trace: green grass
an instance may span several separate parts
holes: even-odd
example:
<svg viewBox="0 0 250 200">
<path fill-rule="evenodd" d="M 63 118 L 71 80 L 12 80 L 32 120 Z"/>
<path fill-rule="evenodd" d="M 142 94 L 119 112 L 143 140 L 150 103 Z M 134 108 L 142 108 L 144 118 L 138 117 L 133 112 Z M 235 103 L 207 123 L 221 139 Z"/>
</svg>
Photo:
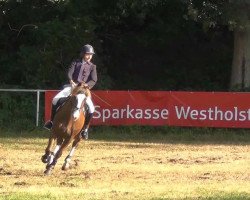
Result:
<svg viewBox="0 0 250 200">
<path fill-rule="evenodd" d="M 147 127 L 143 126 L 141 127 L 137 126 L 125 127 L 107 127 L 93 127 L 90 133 L 90 137 L 94 139 L 109 141 L 113 141 L 115 140 L 120 141 L 147 142 L 150 137 L 150 142 L 171 143 L 183 143 L 187 144 L 200 143 L 204 143 L 211 144 L 209 143 L 220 144 L 237 144 L 241 143 L 246 144 L 250 144 L 250 131 L 245 129 L 223 129 L 201 128 L 190 128 L 168 127 Z"/>
<path fill-rule="evenodd" d="M 0 200 L 64 200 L 68 198 L 67 196 L 59 195 L 54 195 L 51 193 L 40 194 L 20 193 L 12 193 L 14 194 L 0 196 Z M 204 195 L 206 197 L 195 197 L 191 198 L 189 197 L 178 199 L 179 200 L 249 200 L 250 198 L 249 194 L 241 193 L 224 193 L 223 191 L 223 193 Z M 175 198 L 171 198 L 157 197 L 155 198 L 148 198 L 150 199 L 144 198 L 138 199 L 142 200 L 178 200 Z M 85 195 L 87 194 L 83 194 L 79 195 L 73 195 L 74 199 L 84 199 Z M 103 199 L 96 198 L 91 199 L 94 200 L 101 200 Z M 72 196 L 71 197 L 72 200 Z"/>
<path fill-rule="evenodd" d="M 139 142 L 145 142 L 168 143 L 178 143 L 191 144 L 195 143 L 220 144 L 250 144 L 250 130 L 244 129 L 227 129 L 205 128 L 192 128 L 170 127 L 160 127 L 138 126 L 120 126 L 116 127 L 112 126 L 102 126 L 94 127 L 94 126 L 90 128 L 90 139 L 95 140 L 116 141 Z M 7 130 L 2 128 L 0 132 L 0 138 L 41 138 L 48 138 L 49 132 L 41 128 L 36 128 L 29 130 L 21 130 L 9 129 Z"/>
<path fill-rule="evenodd" d="M 46 200 L 61 199 L 63 198 L 58 198 L 49 193 L 47 194 L 39 195 L 38 193 L 37 195 L 26 193 L 15 193 L 13 194 L 0 197 L 1 200 L 41 200 L 39 199 Z"/>
</svg>

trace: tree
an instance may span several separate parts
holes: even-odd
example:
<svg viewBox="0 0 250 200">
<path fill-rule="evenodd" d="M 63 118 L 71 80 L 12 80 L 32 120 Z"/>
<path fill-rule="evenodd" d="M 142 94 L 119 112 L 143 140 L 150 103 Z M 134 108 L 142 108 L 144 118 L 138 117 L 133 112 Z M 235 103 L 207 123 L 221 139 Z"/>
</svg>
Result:
<svg viewBox="0 0 250 200">
<path fill-rule="evenodd" d="M 4 85 L 14 87 L 18 86 L 26 88 L 59 88 L 66 80 L 66 71 L 73 58 L 78 55 L 81 45 L 87 42 L 93 44 L 97 54 L 93 61 L 97 64 L 99 80 L 96 89 L 177 90 L 201 90 L 211 91 L 226 90 L 230 75 L 230 69 L 225 67 L 230 66 L 232 51 L 232 34 L 227 30 L 217 30 L 204 33 L 200 23 L 182 18 L 186 13 L 187 6 L 180 1 L 172 0 L 85 0 L 0 0 L 0 86 Z M 192 3 L 189 7 L 190 14 L 197 8 Z M 195 5 L 202 9 L 202 0 L 200 4 Z"/>
<path fill-rule="evenodd" d="M 67 83 L 67 78 L 66 74 L 68 67 L 72 60 L 78 58 L 80 49 L 83 44 L 90 43 L 94 45 L 97 52 L 99 52 L 100 46 L 99 42 L 94 32 L 96 25 L 91 18 L 91 9 L 85 5 L 90 5 L 87 0 L 56 1 L 48 0 L 41 0 L 37 1 L 29 0 L 7 0 L 5 1 L 0 1 L 0 67 L 0 85 L 6 85 L 10 87 L 39 88 L 59 88 L 62 84 Z M 99 88 L 106 88 L 110 87 L 111 81 L 100 58 L 96 62 L 100 69 L 99 76 L 101 80 L 98 85 Z"/>
<path fill-rule="evenodd" d="M 109 75 L 114 79 L 116 89 L 157 90 L 204 90 L 209 91 L 221 90 L 226 91 L 230 70 L 222 70 L 230 64 L 232 44 L 227 42 L 231 40 L 231 32 L 221 30 L 208 33 L 204 33 L 200 24 L 190 20 L 186 20 L 182 17 L 186 12 L 186 6 L 181 1 L 171 0 L 111 0 L 103 1 L 97 0 L 94 19 L 98 24 L 95 32 L 103 42 L 103 52 L 107 55 L 105 60 Z M 218 56 L 217 52 L 221 52 L 226 49 L 218 60 Z M 229 37 L 221 37 L 225 32 Z M 217 76 L 221 71 L 223 71 L 223 75 Z M 213 49 L 216 44 L 216 50 Z M 113 58 L 109 59 L 108 55 Z M 220 43 L 215 41 L 221 41 Z"/>
<path fill-rule="evenodd" d="M 235 90 L 245 90 L 250 88 L 250 0 L 188 0 L 188 9 L 188 16 L 197 21 L 202 22 L 205 29 L 211 28 L 215 28 L 219 26 L 226 26 L 234 32 L 234 49 L 231 74 L 230 89 Z"/>
</svg>

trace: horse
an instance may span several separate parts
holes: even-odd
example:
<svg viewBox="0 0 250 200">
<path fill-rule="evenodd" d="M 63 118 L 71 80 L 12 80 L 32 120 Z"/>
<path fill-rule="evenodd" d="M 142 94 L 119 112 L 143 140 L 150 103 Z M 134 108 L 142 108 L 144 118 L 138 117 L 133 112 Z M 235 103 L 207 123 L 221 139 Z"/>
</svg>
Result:
<svg viewBox="0 0 250 200">
<path fill-rule="evenodd" d="M 82 85 L 84 84 L 79 84 L 77 85 L 71 85 L 71 94 L 67 98 L 63 104 L 58 108 L 54 118 L 50 137 L 49 138 L 48 144 L 45 150 L 45 154 L 41 158 L 42 162 L 47 164 L 44 173 L 46 175 L 50 175 L 62 153 L 67 146 L 73 141 L 71 149 L 69 153 L 65 159 L 61 170 L 65 170 L 69 169 L 71 159 L 81 139 L 80 132 L 83 127 L 85 120 L 85 101 L 86 97 L 90 95 L 90 90 Z M 78 102 L 78 98 L 76 97 L 80 94 L 84 94 L 85 96 L 84 100 L 82 101 L 80 110 L 76 107 Z M 54 152 L 51 149 L 55 146 Z"/>
</svg>

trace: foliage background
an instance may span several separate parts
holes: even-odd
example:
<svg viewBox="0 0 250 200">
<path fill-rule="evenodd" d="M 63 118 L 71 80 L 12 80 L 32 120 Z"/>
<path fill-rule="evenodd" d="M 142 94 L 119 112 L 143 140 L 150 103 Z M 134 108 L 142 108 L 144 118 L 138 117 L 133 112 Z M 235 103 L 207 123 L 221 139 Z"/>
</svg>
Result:
<svg viewBox="0 0 250 200">
<path fill-rule="evenodd" d="M 122 90 L 177 90 L 200 91 L 228 91 L 233 51 L 233 33 L 225 26 L 216 26 L 211 29 L 205 29 L 203 25 L 193 20 L 187 20 L 188 6 L 181 0 L 94 0 L 90 1 L 84 0 L 0 0 L 0 88 L 58 89 L 67 82 L 66 72 L 72 60 L 78 57 L 81 46 L 87 43 L 94 45 L 96 53 L 93 60 L 98 69 L 98 83 L 94 89 Z M 26 112 L 34 116 L 34 111 L 31 107 L 33 97 L 13 97 L 9 94 L 1 95 L 0 108 L 1 112 L 0 123 L 5 124 L 17 117 L 22 119 L 22 113 Z M 20 116 L 15 110 L 19 109 Z M 8 117 L 4 114 L 8 112 Z"/>
<path fill-rule="evenodd" d="M 0 87 L 11 87 L 53 89 L 57 89 L 67 82 L 66 72 L 71 60 L 79 56 L 79 50 L 82 45 L 89 43 L 93 45 L 97 53 L 92 62 L 97 63 L 99 79 L 96 89 L 140 90 L 191 90 L 214 91 L 227 91 L 228 87 L 231 68 L 233 41 L 232 33 L 225 26 L 215 27 L 211 30 L 204 31 L 203 26 L 194 21 L 187 20 L 187 5 L 180 1 L 169 0 L 165 1 L 159 0 L 125 0 L 109 0 L 105 1 L 97 0 L 88 1 L 84 0 L 53 1 L 43 0 L 9 0 L 0 2 L 1 15 L 0 22 L 0 72 Z"/>
</svg>

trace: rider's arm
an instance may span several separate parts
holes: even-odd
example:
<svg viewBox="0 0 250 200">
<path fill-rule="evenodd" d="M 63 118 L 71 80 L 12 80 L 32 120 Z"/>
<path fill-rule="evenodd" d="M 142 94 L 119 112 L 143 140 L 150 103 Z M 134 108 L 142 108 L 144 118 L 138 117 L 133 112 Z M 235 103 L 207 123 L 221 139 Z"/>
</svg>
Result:
<svg viewBox="0 0 250 200">
<path fill-rule="evenodd" d="M 68 77 L 70 81 L 73 80 L 73 75 L 75 68 L 76 64 L 75 60 L 74 62 L 72 62 L 68 70 Z"/>
<path fill-rule="evenodd" d="M 92 67 L 89 78 L 86 84 L 87 84 L 90 89 L 96 84 L 97 80 L 97 76 L 96 65 L 92 65 Z"/>
</svg>

